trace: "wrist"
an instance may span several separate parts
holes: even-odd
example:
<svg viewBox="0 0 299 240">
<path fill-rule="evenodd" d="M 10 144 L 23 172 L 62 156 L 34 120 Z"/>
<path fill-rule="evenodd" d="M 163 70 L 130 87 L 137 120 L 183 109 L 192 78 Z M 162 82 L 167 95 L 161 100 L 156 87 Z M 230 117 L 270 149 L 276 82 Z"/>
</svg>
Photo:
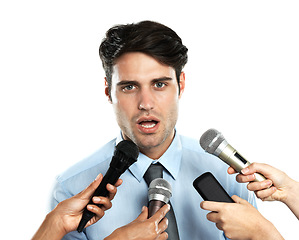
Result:
<svg viewBox="0 0 299 240">
<path fill-rule="evenodd" d="M 282 202 L 286 204 L 286 205 L 290 205 L 288 204 L 292 203 L 298 199 L 299 191 L 299 183 L 292 179 L 290 179 L 290 181 L 288 185 L 286 197 L 285 198 Z"/>
<path fill-rule="evenodd" d="M 267 219 L 264 223 L 264 224 L 259 225 L 257 232 L 256 230 L 252 239 L 253 240 L 263 240 L 267 239 L 276 240 L 284 240 L 284 239 L 279 232 L 272 223 L 268 220 Z"/>
<path fill-rule="evenodd" d="M 46 220 L 48 217 L 51 223 L 52 223 L 51 226 L 53 229 L 53 230 L 57 231 L 58 234 L 62 237 L 67 233 L 65 229 L 63 220 L 59 214 L 60 213 L 56 213 L 55 210 L 51 212 L 46 216 Z"/>
<path fill-rule="evenodd" d="M 129 236 L 128 236 L 125 230 L 125 226 L 121 227 L 115 230 L 108 236 L 103 240 L 118 240 L 133 239 Z"/>
<path fill-rule="evenodd" d="M 299 182 L 297 182 L 291 179 L 291 182 L 289 186 L 285 200 L 283 201 L 294 214 L 299 220 L 299 207 L 298 209 L 299 203 L 299 197 L 298 199 L 299 193 Z"/>
<path fill-rule="evenodd" d="M 32 240 L 60 240 L 66 234 L 64 229 L 62 225 L 61 219 L 62 218 L 58 217 L 53 211 L 48 214 L 47 215 L 43 222 L 33 237 Z"/>
</svg>

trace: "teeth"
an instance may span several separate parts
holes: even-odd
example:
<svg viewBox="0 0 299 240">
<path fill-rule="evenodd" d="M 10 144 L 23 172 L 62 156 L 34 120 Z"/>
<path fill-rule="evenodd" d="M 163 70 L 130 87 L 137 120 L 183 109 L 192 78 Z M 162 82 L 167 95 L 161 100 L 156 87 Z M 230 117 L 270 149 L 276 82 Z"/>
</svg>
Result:
<svg viewBox="0 0 299 240">
<path fill-rule="evenodd" d="M 139 124 L 141 125 L 141 126 L 148 129 L 149 128 L 153 128 L 157 123 L 155 121 L 149 120 L 150 121 L 145 121 Z"/>
<path fill-rule="evenodd" d="M 151 128 L 155 126 L 156 124 L 157 123 L 152 123 L 154 124 L 146 125 L 141 124 L 142 127 L 147 128 Z"/>
</svg>

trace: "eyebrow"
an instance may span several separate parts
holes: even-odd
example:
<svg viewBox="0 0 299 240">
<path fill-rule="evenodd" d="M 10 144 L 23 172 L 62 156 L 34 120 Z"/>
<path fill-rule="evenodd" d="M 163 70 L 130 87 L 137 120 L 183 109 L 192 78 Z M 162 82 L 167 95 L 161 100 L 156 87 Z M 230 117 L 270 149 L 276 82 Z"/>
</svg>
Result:
<svg viewBox="0 0 299 240">
<path fill-rule="evenodd" d="M 117 86 L 132 85 L 138 85 L 138 82 L 134 80 L 123 80 L 119 82 L 118 81 Z"/>
<path fill-rule="evenodd" d="M 170 81 L 174 79 L 170 77 L 168 77 L 164 76 L 166 77 L 156 78 L 151 81 L 153 82 L 166 81 Z"/>
</svg>

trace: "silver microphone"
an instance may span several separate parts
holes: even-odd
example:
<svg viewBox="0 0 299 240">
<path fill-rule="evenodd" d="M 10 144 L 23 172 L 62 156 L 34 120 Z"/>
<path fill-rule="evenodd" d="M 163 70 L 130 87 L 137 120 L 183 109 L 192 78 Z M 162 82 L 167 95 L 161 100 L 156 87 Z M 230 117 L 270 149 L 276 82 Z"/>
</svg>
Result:
<svg viewBox="0 0 299 240">
<path fill-rule="evenodd" d="M 203 149 L 207 152 L 216 156 L 236 170 L 236 171 L 240 173 L 242 169 L 250 165 L 251 163 L 249 162 L 240 154 L 229 144 L 228 143 L 220 132 L 215 129 L 210 129 L 203 133 L 203 134 L 200 139 L 200 144 Z M 263 175 L 259 173 L 255 173 L 255 182 L 258 182 L 266 180 L 266 179 Z"/>
<path fill-rule="evenodd" d="M 164 205 L 168 203 L 170 198 L 172 195 L 172 190 L 171 186 L 169 182 L 162 178 L 156 178 L 150 183 L 148 191 L 148 197 L 149 203 L 148 207 L 149 211 L 148 218 L 149 218 L 153 215 Z"/>
</svg>

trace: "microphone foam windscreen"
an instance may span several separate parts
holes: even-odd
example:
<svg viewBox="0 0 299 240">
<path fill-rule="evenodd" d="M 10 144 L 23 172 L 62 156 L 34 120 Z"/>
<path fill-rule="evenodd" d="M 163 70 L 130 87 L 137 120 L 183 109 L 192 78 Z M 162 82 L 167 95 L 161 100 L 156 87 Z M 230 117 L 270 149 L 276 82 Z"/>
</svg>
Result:
<svg viewBox="0 0 299 240">
<path fill-rule="evenodd" d="M 152 199 L 159 200 L 165 201 L 161 199 L 161 195 L 163 196 L 162 198 L 164 198 L 166 203 L 167 203 L 172 195 L 172 190 L 171 186 L 169 182 L 162 178 L 156 178 L 150 183 L 148 191 L 149 200 L 154 200 Z"/>
<path fill-rule="evenodd" d="M 137 159 L 139 154 L 139 150 L 137 146 L 134 142 L 128 140 L 124 140 L 120 142 L 119 142 L 117 146 L 115 147 L 115 151 L 119 151 L 126 155 L 127 158 L 134 159 L 136 160 Z"/>
<path fill-rule="evenodd" d="M 203 149 L 207 152 L 213 154 L 220 144 L 225 140 L 223 136 L 220 132 L 215 129 L 210 129 L 203 133 L 203 134 L 200 139 L 200 144 Z"/>
</svg>

